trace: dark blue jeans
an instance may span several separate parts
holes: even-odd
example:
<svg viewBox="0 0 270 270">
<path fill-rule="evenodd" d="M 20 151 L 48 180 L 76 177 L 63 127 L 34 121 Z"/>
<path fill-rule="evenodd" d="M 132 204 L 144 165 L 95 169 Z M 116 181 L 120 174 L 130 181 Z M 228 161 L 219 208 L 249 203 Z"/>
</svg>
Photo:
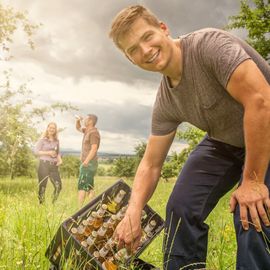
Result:
<svg viewBox="0 0 270 270">
<path fill-rule="evenodd" d="M 49 163 L 51 162 L 47 161 L 40 160 L 39 166 L 38 169 L 38 176 L 39 186 L 38 195 L 39 201 L 40 203 L 44 203 L 45 199 L 45 193 L 48 180 L 50 178 L 51 181 L 54 187 L 54 192 L 52 198 L 52 202 L 54 203 L 57 199 L 62 188 L 62 184 L 58 168 L 55 163 Z"/>
<path fill-rule="evenodd" d="M 185 270 L 204 268 L 207 254 L 208 232 L 208 226 L 204 221 L 216 205 L 221 197 L 234 187 L 237 183 L 241 183 L 242 168 L 244 163 L 245 149 L 236 147 L 216 141 L 206 136 L 202 141 L 190 155 L 186 163 L 179 176 L 168 202 L 166 212 L 164 247 L 164 269 L 169 270 L 177 270 L 181 268 Z M 270 270 L 270 254 L 266 243 L 262 233 L 257 233 L 251 224 L 249 231 L 244 231 L 240 221 L 239 208 L 237 208 L 234 214 L 234 221 L 237 238 L 238 247 L 237 254 L 237 270 Z M 266 237 L 270 240 L 270 228 L 263 226 L 263 231 Z M 265 182 L 268 187 L 270 186 L 270 169 L 268 169 Z"/>
</svg>

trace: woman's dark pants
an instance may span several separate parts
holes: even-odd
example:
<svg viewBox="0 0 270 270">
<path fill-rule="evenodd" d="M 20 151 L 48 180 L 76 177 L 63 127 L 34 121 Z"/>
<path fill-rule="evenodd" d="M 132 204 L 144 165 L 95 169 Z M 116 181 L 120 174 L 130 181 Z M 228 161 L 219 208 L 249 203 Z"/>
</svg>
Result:
<svg viewBox="0 0 270 270">
<path fill-rule="evenodd" d="M 165 235 L 167 235 L 164 240 L 164 269 L 171 270 L 176 270 L 181 269 L 185 270 L 205 268 L 207 252 L 208 234 L 208 226 L 204 221 L 216 205 L 221 197 L 234 187 L 237 183 L 241 183 L 241 178 L 245 152 L 243 148 L 239 148 L 213 140 L 206 136 L 202 141 L 190 155 L 185 165 L 180 174 L 167 204 L 166 215 Z M 270 270 L 270 254 L 267 241 L 263 236 L 264 233 L 266 238 L 270 239 L 270 228 L 263 225 L 263 233 L 258 233 L 251 224 L 249 231 L 244 231 L 241 225 L 238 206 L 234 214 L 234 221 L 238 245 L 237 254 L 237 270 Z M 270 169 L 268 168 L 265 181 L 266 185 L 270 188 Z"/>
<path fill-rule="evenodd" d="M 54 163 L 48 161 L 44 161 L 40 160 L 38 171 L 39 190 L 38 193 L 39 203 L 43 203 L 45 199 L 45 191 L 49 177 L 54 187 L 54 192 L 52 198 L 52 202 L 54 203 L 57 199 L 62 188 L 62 184 L 60 176 L 58 169 L 58 166 Z"/>
</svg>

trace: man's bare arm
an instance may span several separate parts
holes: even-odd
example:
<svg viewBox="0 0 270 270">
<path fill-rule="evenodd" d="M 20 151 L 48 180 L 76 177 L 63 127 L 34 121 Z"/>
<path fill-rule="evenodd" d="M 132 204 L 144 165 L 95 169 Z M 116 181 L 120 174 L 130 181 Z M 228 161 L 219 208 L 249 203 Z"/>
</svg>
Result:
<svg viewBox="0 0 270 270">
<path fill-rule="evenodd" d="M 84 128 L 81 127 L 81 119 L 76 119 L 76 128 L 78 131 L 83 133 L 84 132 Z"/>
<path fill-rule="evenodd" d="M 130 250 L 135 250 L 138 246 L 141 234 L 141 226 L 140 222 L 141 214 L 143 208 L 147 202 L 151 197 L 157 185 L 159 179 L 162 166 L 175 135 L 175 130 L 173 132 L 165 136 L 150 136 L 146 149 L 145 153 L 141 161 L 137 171 L 135 177 L 133 184 L 131 196 L 126 214 L 124 218 L 117 228 L 114 235 L 115 238 L 118 239 L 120 247 L 124 244 L 128 245 Z"/>
<path fill-rule="evenodd" d="M 88 163 L 96 156 L 98 148 L 97 144 L 92 144 L 91 147 L 91 149 L 85 160 L 84 159 L 83 164 L 84 166 L 88 166 Z"/>
<path fill-rule="evenodd" d="M 231 210 L 233 211 L 237 202 L 239 203 L 240 211 L 240 216 L 244 229 L 249 229 L 247 214 L 250 213 L 252 221 L 256 226 L 257 231 L 261 231 L 259 216 L 267 226 L 269 222 L 264 206 L 267 206 L 270 210 L 270 205 L 268 189 L 264 184 L 265 175 L 270 159 L 270 87 L 262 74 L 256 65 L 252 60 L 246 60 L 236 68 L 230 79 L 227 87 L 230 94 L 239 102 L 244 106 L 244 130 L 246 153 L 243 175 L 243 181 L 241 186 L 233 194 L 231 200 Z"/>
</svg>

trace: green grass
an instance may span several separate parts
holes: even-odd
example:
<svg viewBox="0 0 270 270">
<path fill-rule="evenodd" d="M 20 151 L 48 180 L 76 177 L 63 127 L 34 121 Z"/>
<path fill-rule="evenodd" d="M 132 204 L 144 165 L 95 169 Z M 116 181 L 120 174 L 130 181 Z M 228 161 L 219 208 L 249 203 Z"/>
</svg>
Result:
<svg viewBox="0 0 270 270">
<path fill-rule="evenodd" d="M 53 190 L 51 183 L 48 183 L 48 187 L 46 193 L 46 202 L 43 206 L 39 205 L 37 198 L 37 179 L 20 179 L 11 180 L 7 179 L 0 179 L 0 269 L 12 270 L 25 269 L 29 270 L 44 269 L 48 269 L 49 263 L 44 254 L 49 243 L 62 222 L 77 211 L 77 179 L 63 179 L 63 189 L 57 202 L 53 206 L 50 196 Z M 228 196 L 225 196 L 210 216 L 207 221 L 211 226 L 209 240 L 208 265 L 209 269 L 235 269 L 235 255 L 236 247 L 232 219 L 228 209 Z M 149 204 L 152 208 L 164 218 L 166 203 L 174 184 L 173 180 L 167 183 L 160 181 L 156 191 Z M 162 250 L 163 232 L 159 236 L 154 239 L 141 256 L 142 259 L 157 266 L 162 268 Z M 118 180 L 117 178 L 101 177 L 97 177 L 95 187 L 97 195 L 102 192 Z M 67 270 L 72 268 L 65 267 Z M 127 183 L 132 184 L 129 180 Z"/>
</svg>

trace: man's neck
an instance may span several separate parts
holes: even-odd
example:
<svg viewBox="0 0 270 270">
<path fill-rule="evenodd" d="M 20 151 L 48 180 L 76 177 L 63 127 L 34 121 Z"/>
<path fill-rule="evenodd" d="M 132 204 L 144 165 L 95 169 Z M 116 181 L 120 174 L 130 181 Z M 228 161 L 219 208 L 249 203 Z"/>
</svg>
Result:
<svg viewBox="0 0 270 270">
<path fill-rule="evenodd" d="M 90 125 L 86 127 L 86 129 L 87 131 L 92 129 L 95 128 L 94 126 Z"/>
<path fill-rule="evenodd" d="M 181 44 L 179 39 L 174 39 L 174 44 L 175 44 L 173 52 L 173 57 L 171 65 L 165 75 L 168 77 L 171 88 L 176 86 L 180 83 L 182 76 L 183 65 L 182 64 L 183 60 L 182 59 L 182 53 Z"/>
</svg>

